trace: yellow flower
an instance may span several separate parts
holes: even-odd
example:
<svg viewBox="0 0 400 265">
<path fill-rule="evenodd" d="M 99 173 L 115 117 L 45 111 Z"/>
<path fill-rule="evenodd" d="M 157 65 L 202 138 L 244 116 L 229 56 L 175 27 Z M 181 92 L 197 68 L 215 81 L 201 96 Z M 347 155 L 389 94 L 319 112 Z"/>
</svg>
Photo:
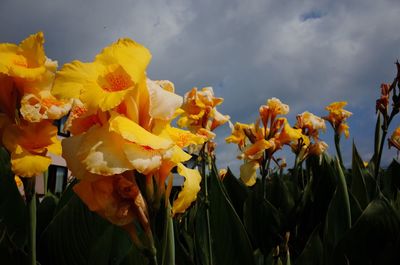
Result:
<svg viewBox="0 0 400 265">
<path fill-rule="evenodd" d="M 174 93 L 174 84 L 166 80 L 155 81 L 146 77 L 145 71 L 151 56 L 146 48 L 128 39 L 122 39 L 103 50 L 92 63 L 73 62 L 65 65 L 56 77 L 53 92 L 57 97 L 67 99 L 75 98 L 69 118 L 66 123 L 67 128 L 72 132 L 73 136 L 63 140 L 63 155 L 70 170 L 83 183 L 76 190 L 85 202 L 93 205 L 88 207 L 95 210 L 112 222 L 125 227 L 134 237 L 134 228 L 129 225 L 133 217 L 141 219 L 141 224 L 145 227 L 145 216 L 137 217 L 138 212 L 145 206 L 131 205 L 136 203 L 133 194 L 127 202 L 114 194 L 118 187 L 115 183 L 120 182 L 135 186 L 136 178 L 144 177 L 149 186 L 148 199 L 158 200 L 150 196 L 160 196 L 165 190 L 165 182 L 174 167 L 178 167 L 178 172 L 185 177 L 184 186 L 173 206 L 173 213 L 181 213 L 195 200 L 199 189 L 200 176 L 197 171 L 185 168 L 182 163 L 192 157 L 181 149 L 190 145 L 203 143 L 207 138 L 170 126 L 171 121 L 180 111 L 183 99 Z M 117 207 L 121 200 L 132 207 L 132 215 L 124 205 L 121 210 Z M 86 191 L 104 202 L 98 203 L 87 198 Z M 157 195 L 153 191 L 153 178 L 157 187 Z M 122 210 L 125 214 L 121 218 L 117 216 Z M 102 198 L 103 190 L 108 195 Z M 142 193 L 138 190 L 138 197 Z"/>
<path fill-rule="evenodd" d="M 5 128 L 2 141 L 5 146 L 11 153 L 11 163 L 13 172 L 17 175 L 25 177 L 30 177 L 39 175 L 47 169 L 51 162 L 51 158 L 46 154 L 49 152 L 56 154 L 61 154 L 61 145 L 57 137 L 57 128 L 48 121 L 43 121 L 36 123 L 23 122 L 19 125 L 13 124 Z"/>
<path fill-rule="evenodd" d="M 78 61 L 74 61 L 63 66 L 60 72 L 57 73 L 52 92 L 56 97 L 69 99 L 76 98 L 81 100 L 90 113 L 96 112 L 98 109 L 106 111 L 118 106 L 128 94 L 128 93 L 138 89 L 139 85 L 146 82 L 145 70 L 150 60 L 151 56 L 150 52 L 143 46 L 129 39 L 122 39 L 107 47 L 99 54 L 95 58 L 94 62 L 90 63 L 85 63 Z"/>
<path fill-rule="evenodd" d="M 307 111 L 297 115 L 297 122 L 295 126 L 297 128 L 298 128 L 302 129 L 303 133 L 308 136 L 315 138 L 313 139 L 318 139 L 319 133 L 320 130 L 325 131 L 326 127 L 324 119 L 321 118 Z"/>
<path fill-rule="evenodd" d="M 238 145 L 241 150 L 246 144 L 246 135 L 245 131 L 246 129 L 249 130 L 252 128 L 254 128 L 254 124 L 247 124 L 236 122 L 234 126 L 232 127 L 232 131 L 231 135 L 225 138 L 225 141 L 228 143 L 234 143 Z"/>
<path fill-rule="evenodd" d="M 288 114 L 289 110 L 289 106 L 287 104 L 283 104 L 280 100 L 274 97 L 272 98 L 267 100 L 266 105 L 262 105 L 259 109 L 261 120 L 265 128 L 267 128 L 269 122 L 269 126 L 272 127 L 275 120 L 278 115 L 284 115 Z"/>
<path fill-rule="evenodd" d="M 195 88 L 185 94 L 183 104 L 181 108 L 184 111 L 181 116 L 177 123 L 181 127 L 188 127 L 191 131 L 196 132 L 201 128 L 211 131 L 217 127 L 229 121 L 230 117 L 227 115 L 222 115 L 216 108 L 216 106 L 221 104 L 224 99 L 215 97 L 212 87 L 204 87 L 200 92 Z"/>
<path fill-rule="evenodd" d="M 392 145 L 393 146 L 397 149 L 400 150 L 400 127 L 397 127 L 391 136 L 388 141 L 389 141 L 389 149 Z"/>
<path fill-rule="evenodd" d="M 343 109 L 347 104 L 348 103 L 343 101 L 341 102 L 334 102 L 327 106 L 325 109 L 329 111 L 329 115 L 322 118 L 330 122 L 336 133 L 340 135 L 342 133 L 344 133 L 347 139 L 349 137 L 349 133 L 348 126 L 345 122 L 352 114 L 352 113 L 348 111 Z"/>
<path fill-rule="evenodd" d="M 70 101 L 58 101 L 51 95 L 50 91 L 54 78 L 57 66 L 57 62 L 51 60 L 46 58 L 43 47 L 44 41 L 43 33 L 40 32 L 30 36 L 19 45 L 9 44 L 0 44 L 0 85 L 2 88 L 0 92 L 0 109 L 13 121 L 16 117 L 16 106 L 21 105 L 20 113 L 25 120 L 32 122 L 38 122 L 44 119 L 58 119 L 67 114 L 70 108 Z"/>
<path fill-rule="evenodd" d="M 15 77 L 32 80 L 36 79 L 46 71 L 45 63 L 46 59 L 43 46 L 44 42 L 44 37 L 42 32 L 38 32 L 38 33 L 31 35 L 23 41 L 18 45 L 8 43 L 4 43 L 0 44 L 0 73 L 4 74 L 8 76 Z"/>
<path fill-rule="evenodd" d="M 308 152 L 311 155 L 317 155 L 317 156 L 322 154 L 323 153 L 328 149 L 328 145 L 323 141 L 317 141 L 317 142 L 310 144 Z"/>
</svg>

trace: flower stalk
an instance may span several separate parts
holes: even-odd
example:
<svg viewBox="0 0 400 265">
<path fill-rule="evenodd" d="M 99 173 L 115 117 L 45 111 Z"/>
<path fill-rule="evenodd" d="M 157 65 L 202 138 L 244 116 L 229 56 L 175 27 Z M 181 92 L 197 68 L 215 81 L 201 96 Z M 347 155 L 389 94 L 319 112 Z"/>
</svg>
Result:
<svg viewBox="0 0 400 265">
<path fill-rule="evenodd" d="M 36 265 L 36 225 L 37 221 L 36 212 L 36 201 L 35 180 L 35 176 L 30 178 L 23 178 L 24 189 L 25 191 L 26 201 L 28 213 L 28 250 L 29 264 Z"/>
<path fill-rule="evenodd" d="M 200 152 L 201 160 L 201 169 L 202 177 L 204 180 L 204 188 L 205 200 L 206 212 L 207 232 L 208 251 L 209 253 L 209 265 L 213 265 L 213 260 L 212 241 L 211 231 L 210 218 L 210 212 L 209 208 L 210 204 L 208 190 L 208 177 L 206 171 L 206 165 L 209 161 L 208 159 L 209 155 L 206 151 L 206 147 L 207 143 L 208 142 L 204 143 L 202 148 Z"/>
</svg>

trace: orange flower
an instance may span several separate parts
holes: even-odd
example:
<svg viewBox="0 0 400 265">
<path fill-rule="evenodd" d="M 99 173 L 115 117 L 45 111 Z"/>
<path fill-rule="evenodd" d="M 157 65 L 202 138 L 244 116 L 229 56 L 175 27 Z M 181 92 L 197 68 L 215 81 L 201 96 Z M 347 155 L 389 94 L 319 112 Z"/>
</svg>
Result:
<svg viewBox="0 0 400 265">
<path fill-rule="evenodd" d="M 230 117 L 227 115 L 222 115 L 216 108 L 216 106 L 221 104 L 224 99 L 215 97 L 212 87 L 206 87 L 199 91 L 195 88 L 185 94 L 183 103 L 182 108 L 184 112 L 181 114 L 181 118 L 177 122 L 180 127 L 184 127 L 188 128 L 193 132 L 197 133 L 200 129 L 204 129 L 212 131 L 217 127 L 229 121 Z"/>
<path fill-rule="evenodd" d="M 389 139 L 388 138 L 389 144 L 389 148 L 393 146 L 394 147 L 400 151 L 400 127 L 397 127 Z"/>
<path fill-rule="evenodd" d="M 61 145 L 57 137 L 57 128 L 48 121 L 43 121 L 36 123 L 23 122 L 19 125 L 13 124 L 5 128 L 2 139 L 5 146 L 11 153 L 11 163 L 13 172 L 17 175 L 25 177 L 29 177 L 36 176 L 45 171 L 51 163 L 51 158 L 47 156 L 48 152 L 56 154 L 61 154 Z"/>
<path fill-rule="evenodd" d="M 348 117 L 349 118 L 352 114 L 352 113 L 348 111 L 343 109 L 343 107 L 347 105 L 347 102 L 341 101 L 343 102 L 334 102 L 332 103 L 328 106 L 325 108 L 329 111 L 329 115 L 322 118 L 324 119 L 328 121 L 329 121 L 336 133 L 340 135 L 342 133 L 344 133 L 347 139 L 349 136 L 349 128 L 347 124 L 345 123 Z"/>
</svg>

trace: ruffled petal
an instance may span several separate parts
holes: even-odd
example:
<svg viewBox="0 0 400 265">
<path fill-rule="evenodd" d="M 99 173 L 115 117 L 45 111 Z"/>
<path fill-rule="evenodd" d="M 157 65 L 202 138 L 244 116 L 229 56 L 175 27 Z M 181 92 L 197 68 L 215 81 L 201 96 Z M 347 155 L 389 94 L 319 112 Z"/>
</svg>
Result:
<svg viewBox="0 0 400 265">
<path fill-rule="evenodd" d="M 51 163 L 51 158 L 46 156 L 32 154 L 26 151 L 22 151 L 24 152 L 17 154 L 12 152 L 11 159 L 12 171 L 17 175 L 24 177 L 30 177 L 37 176 L 46 171 Z"/>
<path fill-rule="evenodd" d="M 132 40 L 125 38 L 126 39 L 121 39 L 107 47 L 103 49 L 101 53 L 96 56 L 95 61 L 96 62 L 104 65 L 117 64 L 121 65 L 124 69 L 131 76 L 133 81 L 137 83 L 144 77 L 145 71 L 151 59 L 151 55 L 148 49 Z"/>
<path fill-rule="evenodd" d="M 86 167 L 86 168 L 90 173 L 108 176 L 121 173 L 132 168 L 131 165 L 124 155 L 122 147 L 125 145 L 125 141 L 117 134 L 108 130 L 108 126 L 99 127 L 95 126 L 90 128 L 88 132 L 84 134 L 84 140 L 82 140 L 78 155 L 83 158 L 82 162 Z"/>
<path fill-rule="evenodd" d="M 255 161 L 249 161 L 240 166 L 240 178 L 246 186 L 253 186 L 256 182 L 256 176 L 257 176 L 256 172 L 259 167 L 259 163 Z"/>
<path fill-rule="evenodd" d="M 149 132 L 142 127 L 136 123 L 132 121 L 127 118 L 120 116 L 114 116 L 110 121 L 110 131 L 115 132 L 120 135 L 126 140 L 136 143 L 140 145 L 149 147 L 153 149 L 166 149 L 170 147 L 173 143 L 169 140 L 155 135 Z"/>
<path fill-rule="evenodd" d="M 179 163 L 178 165 L 178 173 L 183 176 L 184 176 L 185 180 L 182 189 L 179 193 L 177 199 L 173 203 L 172 211 L 174 215 L 178 213 L 183 213 L 197 197 L 197 194 L 200 190 L 201 175 L 197 170 L 193 169 L 186 168 L 184 165 Z"/>
</svg>

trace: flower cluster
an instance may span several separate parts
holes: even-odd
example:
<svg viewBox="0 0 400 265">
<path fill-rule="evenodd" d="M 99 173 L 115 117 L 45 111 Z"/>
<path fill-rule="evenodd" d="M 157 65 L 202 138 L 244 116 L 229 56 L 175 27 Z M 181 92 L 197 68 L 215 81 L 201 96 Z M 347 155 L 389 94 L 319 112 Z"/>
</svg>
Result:
<svg viewBox="0 0 400 265">
<path fill-rule="evenodd" d="M 18 45 L 7 43 L 0 44 L 0 131 L 1 141 L 11 154 L 12 169 L 15 174 L 24 177 L 31 177 L 36 176 L 45 171 L 51 163 L 51 158 L 47 155 L 49 151 L 55 154 L 61 154 L 61 145 L 57 137 L 57 128 L 52 124 L 52 120 L 58 119 L 67 114 L 71 106 L 70 100 L 58 100 L 50 93 L 58 63 L 51 60 L 45 56 L 44 47 L 44 33 L 40 32 L 30 36 Z"/>
<path fill-rule="evenodd" d="M 297 121 L 294 127 L 302 130 L 303 137 L 299 139 L 298 143 L 291 147 L 298 156 L 300 160 L 303 160 L 310 155 L 319 155 L 327 150 L 328 146 L 325 142 L 319 139 L 319 131 L 325 131 L 326 129 L 325 121 L 321 118 L 307 111 L 306 111 L 296 116 Z"/>
<path fill-rule="evenodd" d="M 72 110 L 66 124 L 73 136 L 63 141 L 63 155 L 72 174 L 81 181 L 73 188 L 79 196 L 91 209 L 110 221 L 123 227 L 131 233 L 132 238 L 136 237 L 134 220 L 137 220 L 144 229 L 149 229 L 149 215 L 148 204 L 159 205 L 162 195 L 170 195 L 165 190 L 165 181 L 176 166 L 179 174 L 185 177 L 184 187 L 174 202 L 172 210 L 174 214 L 183 212 L 196 198 L 201 178 L 199 172 L 185 167 L 182 163 L 192 158 L 182 149 L 193 143 L 200 144 L 204 142 L 205 138 L 171 126 L 172 119 L 176 116 L 183 101 L 182 97 L 174 93 L 174 85 L 169 81 L 153 81 L 147 77 L 146 70 L 151 58 L 150 52 L 143 46 L 129 39 L 121 39 L 104 49 L 95 58 L 93 62 L 87 63 L 76 61 L 67 64 L 57 73 L 52 92 L 60 99 L 74 99 Z M 138 184 L 140 178 L 146 181 L 146 194 L 142 194 Z"/>
<path fill-rule="evenodd" d="M 268 99 L 266 104 L 261 106 L 259 110 L 260 116 L 255 124 L 247 124 L 237 123 L 233 126 L 231 135 L 225 139 L 227 143 L 233 143 L 237 144 L 241 152 L 239 158 L 244 159 L 244 163 L 240 169 L 240 176 L 245 184 L 251 186 L 255 184 L 256 180 L 256 172 L 258 168 L 264 166 L 266 160 L 270 160 L 275 152 L 280 149 L 285 145 L 297 144 L 298 140 L 307 137 L 301 133 L 301 129 L 296 129 L 291 127 L 286 118 L 278 116 L 285 115 L 289 112 L 289 106 L 283 103 L 277 98 Z M 261 121 L 262 127 L 259 126 Z"/>
<path fill-rule="evenodd" d="M 391 136 L 388 140 L 389 144 L 389 148 L 393 146 L 394 147 L 398 150 L 400 151 L 400 127 L 397 127 L 394 131 Z"/>
<path fill-rule="evenodd" d="M 343 109 L 347 104 L 347 102 L 343 101 L 339 102 L 334 102 L 327 106 L 326 109 L 329 113 L 328 116 L 323 117 L 323 119 L 327 120 L 332 126 L 334 130 L 337 135 L 341 135 L 343 132 L 345 136 L 347 139 L 349 136 L 349 127 L 346 122 L 347 118 L 349 118 L 352 114 L 352 113 L 344 109 Z"/>
<path fill-rule="evenodd" d="M 194 88 L 185 94 L 183 103 L 181 109 L 180 117 L 177 122 L 178 126 L 182 128 L 187 128 L 196 135 L 204 136 L 208 141 L 208 148 L 211 154 L 215 145 L 212 141 L 215 137 L 214 129 L 223 124 L 229 121 L 230 117 L 222 114 L 217 110 L 216 106 L 220 105 L 223 101 L 223 98 L 215 97 L 212 87 L 203 87 L 199 92 L 197 88 Z"/>
</svg>

